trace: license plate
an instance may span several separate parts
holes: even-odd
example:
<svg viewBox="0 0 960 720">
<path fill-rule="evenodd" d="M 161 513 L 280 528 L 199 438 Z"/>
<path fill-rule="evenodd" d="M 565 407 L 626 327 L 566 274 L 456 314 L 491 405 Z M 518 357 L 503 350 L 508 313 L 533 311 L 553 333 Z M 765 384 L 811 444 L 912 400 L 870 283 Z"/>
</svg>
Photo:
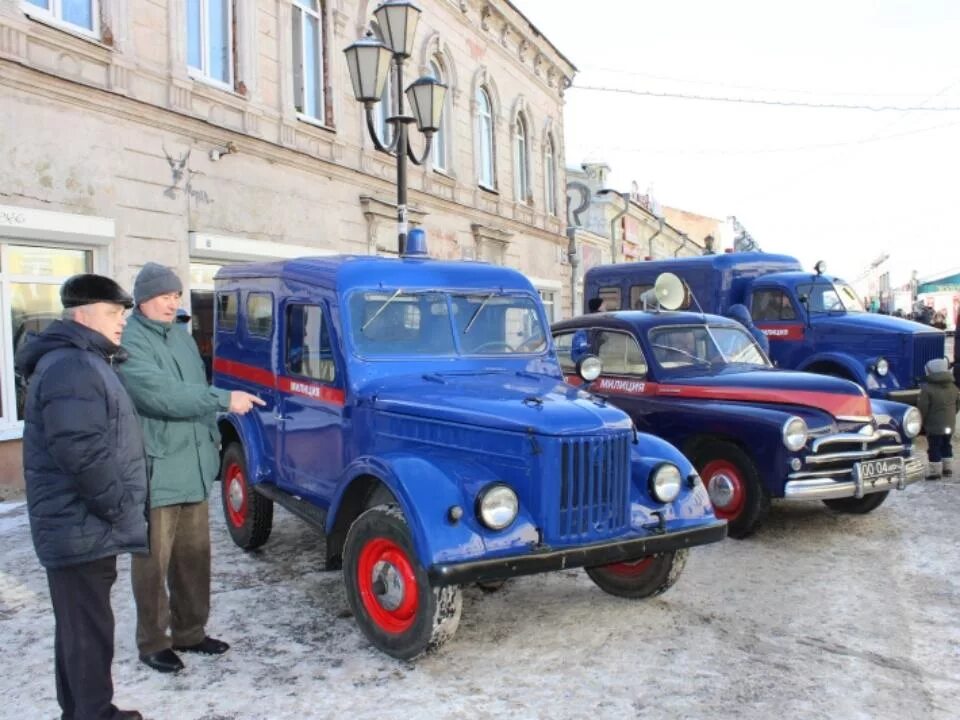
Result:
<svg viewBox="0 0 960 720">
<path fill-rule="evenodd" d="M 880 481 L 888 484 L 895 480 L 897 487 L 902 489 L 904 478 L 904 461 L 902 457 L 894 457 L 860 462 L 854 465 L 854 478 L 856 483 L 857 497 L 862 497 L 864 486 L 876 484 Z"/>
</svg>

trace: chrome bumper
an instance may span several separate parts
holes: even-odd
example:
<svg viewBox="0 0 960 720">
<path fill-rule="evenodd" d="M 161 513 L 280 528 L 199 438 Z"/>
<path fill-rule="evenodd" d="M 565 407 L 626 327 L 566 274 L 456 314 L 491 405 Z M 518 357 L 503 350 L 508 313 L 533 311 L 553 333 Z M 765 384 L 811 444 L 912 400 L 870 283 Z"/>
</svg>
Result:
<svg viewBox="0 0 960 720">
<path fill-rule="evenodd" d="M 808 479 L 788 481 L 785 485 L 784 498 L 788 500 L 818 500 L 857 497 L 878 492 L 899 489 L 923 479 L 925 462 L 921 456 L 913 456 L 904 460 L 904 476 L 900 479 L 883 479 L 859 483 L 854 479 L 837 480 L 831 477 L 820 477 Z"/>
</svg>

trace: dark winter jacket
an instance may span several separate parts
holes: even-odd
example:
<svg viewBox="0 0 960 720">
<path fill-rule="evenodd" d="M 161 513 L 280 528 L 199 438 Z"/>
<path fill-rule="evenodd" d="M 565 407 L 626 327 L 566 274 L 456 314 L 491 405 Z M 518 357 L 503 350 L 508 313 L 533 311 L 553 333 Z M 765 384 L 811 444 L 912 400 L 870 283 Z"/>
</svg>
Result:
<svg viewBox="0 0 960 720">
<path fill-rule="evenodd" d="M 921 385 L 921 390 L 918 402 L 918 407 L 923 417 L 923 428 L 928 435 L 937 435 L 952 434 L 955 427 L 957 413 L 960 412 L 960 392 L 954 383 L 954 379 L 951 373 L 946 371 L 926 375 L 925 383 Z"/>
<path fill-rule="evenodd" d="M 737 321 L 746 327 L 754 337 L 767 356 L 770 352 L 769 341 L 766 335 L 754 324 L 748 308 L 742 304 L 734 304 L 729 307 L 727 311 L 727 316 Z"/>
<path fill-rule="evenodd" d="M 126 552 L 147 552 L 147 468 L 141 429 L 132 403 L 113 366 L 122 360 L 123 351 L 101 334 L 74 321 L 57 321 L 21 348 L 16 357 L 17 370 L 28 380 L 24 422 L 23 457 L 28 508 L 34 545 L 42 566 L 49 568 L 67 567 Z"/>
<path fill-rule="evenodd" d="M 220 435 L 216 422 L 217 411 L 229 409 L 230 392 L 212 387 L 207 382 L 204 366 L 193 337 L 177 324 L 152 321 L 137 310 L 129 318 L 121 343 L 130 356 L 119 371 L 141 418 L 147 451 L 151 461 L 151 508 L 205 501 L 219 472 L 219 453 Z"/>
</svg>

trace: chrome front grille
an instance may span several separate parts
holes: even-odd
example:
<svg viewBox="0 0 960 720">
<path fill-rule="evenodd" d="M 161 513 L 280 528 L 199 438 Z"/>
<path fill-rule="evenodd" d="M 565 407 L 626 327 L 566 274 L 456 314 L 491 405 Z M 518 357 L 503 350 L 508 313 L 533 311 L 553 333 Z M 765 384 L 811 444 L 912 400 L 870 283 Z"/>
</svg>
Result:
<svg viewBox="0 0 960 720">
<path fill-rule="evenodd" d="M 788 478 L 792 480 L 821 477 L 844 478 L 852 475 L 853 465 L 859 461 L 902 455 L 907 449 L 902 443 L 900 434 L 896 430 L 884 429 L 873 429 L 868 426 L 863 426 L 870 432 L 844 432 L 822 436 L 812 440 L 807 447 L 807 454 L 802 458 L 803 466 L 801 470 L 791 473 Z"/>
<path fill-rule="evenodd" d="M 580 438 L 561 441 L 560 452 L 561 487 L 559 501 L 558 532 L 561 540 L 583 540 L 602 537 L 623 530 L 627 525 L 630 434 L 624 433 L 613 436 Z"/>
</svg>

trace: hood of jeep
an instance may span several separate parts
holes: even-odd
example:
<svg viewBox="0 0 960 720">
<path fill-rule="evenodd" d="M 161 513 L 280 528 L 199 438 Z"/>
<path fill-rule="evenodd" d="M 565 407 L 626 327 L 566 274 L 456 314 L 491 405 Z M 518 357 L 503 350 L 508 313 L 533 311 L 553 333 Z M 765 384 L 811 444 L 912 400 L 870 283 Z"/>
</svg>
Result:
<svg viewBox="0 0 960 720">
<path fill-rule="evenodd" d="M 632 421 L 624 412 L 554 377 L 522 372 L 479 371 L 467 373 L 435 373 L 395 376 L 379 379 L 358 390 L 359 401 L 381 411 L 517 432 L 533 432 L 546 435 L 563 435 L 629 429 Z"/>
</svg>

